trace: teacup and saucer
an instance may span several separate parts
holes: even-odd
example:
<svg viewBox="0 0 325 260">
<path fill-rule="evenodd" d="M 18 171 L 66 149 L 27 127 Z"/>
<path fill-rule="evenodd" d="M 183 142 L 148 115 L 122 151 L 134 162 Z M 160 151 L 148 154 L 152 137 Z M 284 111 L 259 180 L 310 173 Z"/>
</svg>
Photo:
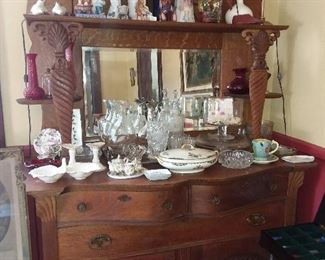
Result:
<svg viewBox="0 0 325 260">
<path fill-rule="evenodd" d="M 266 164 L 278 161 L 279 159 L 274 153 L 278 150 L 279 146 L 279 143 L 273 140 L 271 140 L 259 138 L 260 139 L 256 139 L 252 140 L 253 153 L 254 159 L 254 163 L 259 164 Z"/>
</svg>

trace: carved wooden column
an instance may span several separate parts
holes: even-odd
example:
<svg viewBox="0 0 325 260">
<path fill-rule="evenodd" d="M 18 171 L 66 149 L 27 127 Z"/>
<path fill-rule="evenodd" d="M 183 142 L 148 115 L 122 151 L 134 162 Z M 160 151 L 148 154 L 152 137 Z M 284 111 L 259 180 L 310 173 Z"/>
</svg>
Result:
<svg viewBox="0 0 325 260">
<path fill-rule="evenodd" d="M 297 171 L 293 172 L 289 172 L 289 178 L 287 196 L 286 204 L 285 221 L 285 225 L 291 225 L 295 224 L 296 216 L 296 209 L 297 195 L 298 189 L 302 186 L 304 178 L 304 172 L 302 171 Z"/>
<path fill-rule="evenodd" d="M 266 54 L 269 48 L 280 35 L 280 31 L 270 30 L 244 30 L 242 35 L 251 47 L 254 59 L 249 78 L 250 101 L 251 105 L 252 131 L 252 137 L 255 138 L 259 137 L 261 132 L 261 124 L 263 112 L 265 97 L 267 86 L 269 76 L 268 69 L 265 59 Z"/>
<path fill-rule="evenodd" d="M 72 117 L 73 101 L 76 85 L 74 74 L 74 69 L 72 64 L 68 62 L 65 55 L 65 51 L 70 44 L 74 43 L 79 34 L 82 30 L 82 25 L 78 23 L 43 22 L 33 22 L 31 26 L 34 32 L 38 33 L 42 41 L 47 41 L 49 46 L 51 46 L 54 51 L 54 58 L 51 65 L 52 91 L 53 102 L 55 111 L 56 112 L 51 114 L 56 117 L 56 119 L 60 133 L 61 133 L 63 142 L 67 143 L 71 143 L 71 129 Z M 41 54 L 45 55 L 47 54 L 43 53 Z"/>
</svg>

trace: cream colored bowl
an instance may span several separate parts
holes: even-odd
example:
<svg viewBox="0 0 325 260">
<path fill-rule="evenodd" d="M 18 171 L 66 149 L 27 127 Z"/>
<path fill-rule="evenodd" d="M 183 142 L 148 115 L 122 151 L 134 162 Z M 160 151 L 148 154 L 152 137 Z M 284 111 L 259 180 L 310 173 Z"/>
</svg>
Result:
<svg viewBox="0 0 325 260">
<path fill-rule="evenodd" d="M 195 148 L 192 146 L 186 146 L 180 149 L 174 149 L 161 152 L 157 158 L 158 163 L 166 168 L 175 173 L 187 174 L 191 174 L 200 172 L 216 163 L 218 159 L 218 153 L 214 151 L 199 148 Z"/>
</svg>

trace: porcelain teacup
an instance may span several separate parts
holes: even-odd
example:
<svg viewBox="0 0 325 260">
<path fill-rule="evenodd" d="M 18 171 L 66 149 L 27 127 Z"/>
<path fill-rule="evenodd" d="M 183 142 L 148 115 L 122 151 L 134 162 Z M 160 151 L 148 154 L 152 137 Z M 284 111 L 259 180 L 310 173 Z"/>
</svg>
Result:
<svg viewBox="0 0 325 260">
<path fill-rule="evenodd" d="M 261 139 L 254 139 L 253 141 L 252 139 L 252 144 L 254 155 L 254 159 L 257 160 L 267 160 L 271 154 L 275 153 L 278 150 L 279 146 L 278 142 L 274 141 L 275 140 Z"/>
</svg>

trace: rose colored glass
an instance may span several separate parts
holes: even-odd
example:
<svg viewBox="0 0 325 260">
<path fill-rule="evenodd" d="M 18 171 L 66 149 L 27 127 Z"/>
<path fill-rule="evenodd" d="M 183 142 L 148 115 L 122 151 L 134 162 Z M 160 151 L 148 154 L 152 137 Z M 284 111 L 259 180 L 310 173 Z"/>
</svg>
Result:
<svg viewBox="0 0 325 260">
<path fill-rule="evenodd" d="M 28 53 L 30 54 L 26 54 L 26 58 L 28 75 L 28 81 L 27 86 L 24 90 L 23 94 L 26 99 L 40 99 L 44 98 L 45 94 L 43 89 L 39 87 L 38 80 L 36 64 L 36 58 L 37 54 L 35 53 Z"/>
<path fill-rule="evenodd" d="M 247 80 L 246 79 L 246 75 L 247 69 L 245 68 L 237 68 L 233 70 L 235 74 L 235 77 L 230 83 L 228 87 L 229 92 L 232 94 L 248 94 L 249 92 L 249 85 Z"/>
</svg>

